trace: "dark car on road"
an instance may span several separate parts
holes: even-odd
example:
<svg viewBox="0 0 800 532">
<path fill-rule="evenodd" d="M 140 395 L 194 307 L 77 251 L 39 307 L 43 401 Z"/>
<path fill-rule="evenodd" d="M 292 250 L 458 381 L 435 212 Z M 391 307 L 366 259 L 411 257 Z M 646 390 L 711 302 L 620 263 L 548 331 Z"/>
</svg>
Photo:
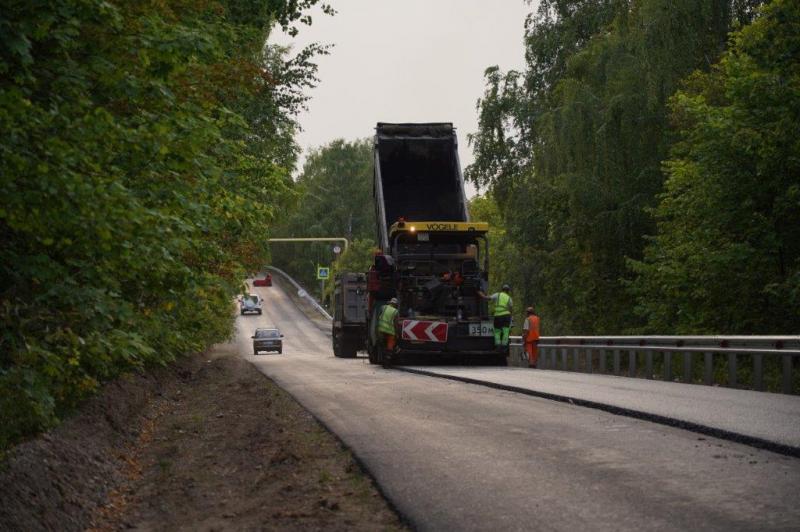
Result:
<svg viewBox="0 0 800 532">
<path fill-rule="evenodd" d="M 257 328 L 251 338 L 253 339 L 253 347 L 254 355 L 258 355 L 261 352 L 277 351 L 278 355 L 282 353 L 282 339 L 284 335 L 276 328 Z"/>
</svg>

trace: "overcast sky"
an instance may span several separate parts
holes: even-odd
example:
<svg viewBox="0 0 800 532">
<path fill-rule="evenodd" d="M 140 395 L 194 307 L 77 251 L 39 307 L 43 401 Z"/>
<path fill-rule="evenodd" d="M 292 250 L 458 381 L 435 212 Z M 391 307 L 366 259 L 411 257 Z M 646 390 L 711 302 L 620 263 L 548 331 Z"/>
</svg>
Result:
<svg viewBox="0 0 800 532">
<path fill-rule="evenodd" d="M 490 65 L 499 65 L 503 70 L 523 68 L 524 62 L 523 33 L 525 16 L 534 8 L 524 0 L 328 0 L 338 12 L 332 18 L 315 11 L 312 27 L 302 26 L 299 36 L 293 40 L 276 29 L 272 41 L 283 45 L 292 42 L 297 49 L 311 42 L 334 44 L 329 56 L 318 58 L 320 85 L 312 91 L 308 109 L 298 118 L 304 130 L 297 140 L 304 150 L 323 145 L 337 138 L 354 139 L 372 136 L 376 122 L 453 122 L 459 132 L 459 146 L 462 166 L 466 167 L 473 159 L 466 135 L 477 130 L 476 100 L 484 93 L 483 71 Z"/>
</svg>

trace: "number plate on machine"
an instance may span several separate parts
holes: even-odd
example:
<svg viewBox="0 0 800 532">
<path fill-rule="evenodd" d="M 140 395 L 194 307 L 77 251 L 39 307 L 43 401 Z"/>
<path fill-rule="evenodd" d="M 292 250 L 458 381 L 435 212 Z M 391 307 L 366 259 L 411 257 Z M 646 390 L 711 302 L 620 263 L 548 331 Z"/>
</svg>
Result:
<svg viewBox="0 0 800 532">
<path fill-rule="evenodd" d="M 493 336 L 493 322 L 489 321 L 485 321 L 478 323 L 469 323 L 469 336 L 480 337 L 484 337 Z"/>
</svg>

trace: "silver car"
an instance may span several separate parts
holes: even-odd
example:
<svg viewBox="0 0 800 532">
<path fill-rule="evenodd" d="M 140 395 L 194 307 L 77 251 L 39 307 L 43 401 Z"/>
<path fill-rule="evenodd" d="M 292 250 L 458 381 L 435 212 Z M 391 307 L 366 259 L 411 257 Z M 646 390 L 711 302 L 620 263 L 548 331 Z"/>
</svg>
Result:
<svg viewBox="0 0 800 532">
<path fill-rule="evenodd" d="M 247 313 L 257 313 L 258 315 L 262 315 L 262 309 L 263 299 L 259 296 L 255 294 L 249 294 L 240 298 L 240 311 L 241 315 L 245 315 Z"/>
</svg>

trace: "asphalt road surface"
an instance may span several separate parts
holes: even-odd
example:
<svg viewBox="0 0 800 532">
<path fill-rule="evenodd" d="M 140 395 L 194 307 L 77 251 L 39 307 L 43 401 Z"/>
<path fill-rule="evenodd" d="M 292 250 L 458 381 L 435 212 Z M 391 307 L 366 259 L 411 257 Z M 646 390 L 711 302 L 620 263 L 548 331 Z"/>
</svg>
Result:
<svg viewBox="0 0 800 532">
<path fill-rule="evenodd" d="M 241 316 L 237 322 L 239 351 L 299 401 L 349 446 L 377 481 L 387 498 L 413 527 L 422 530 L 688 530 L 797 530 L 800 526 L 800 460 L 676 428 L 522 394 L 371 366 L 365 359 L 338 359 L 332 356 L 329 337 L 304 317 L 279 287 L 257 289 L 265 299 L 263 316 Z M 285 335 L 283 355 L 252 355 L 251 332 L 258 326 L 277 325 Z"/>
<path fill-rule="evenodd" d="M 800 396 L 770 393 L 631 378 L 560 371 L 534 371 L 522 368 L 426 367 L 410 367 L 412 370 L 461 379 L 479 380 L 504 386 L 592 402 L 685 422 L 778 444 L 800 450 Z"/>
</svg>

